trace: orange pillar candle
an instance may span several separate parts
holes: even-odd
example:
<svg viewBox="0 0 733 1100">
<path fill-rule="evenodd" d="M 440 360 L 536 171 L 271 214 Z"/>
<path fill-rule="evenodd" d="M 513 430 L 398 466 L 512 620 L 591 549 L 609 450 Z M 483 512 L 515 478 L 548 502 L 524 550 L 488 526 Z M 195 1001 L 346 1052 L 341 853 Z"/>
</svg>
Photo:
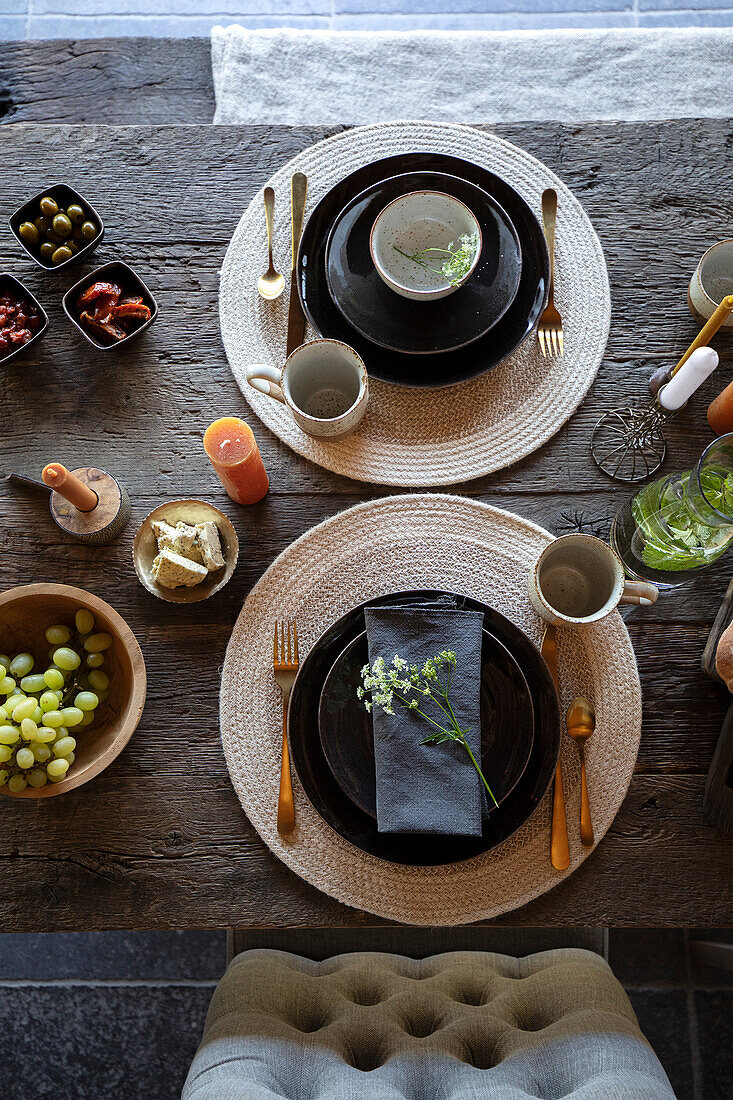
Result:
<svg viewBox="0 0 733 1100">
<path fill-rule="evenodd" d="M 245 505 L 256 503 L 266 495 L 269 487 L 269 480 L 263 464 L 253 432 L 245 422 L 235 417 L 223 417 L 213 422 L 206 430 L 203 441 L 204 449 L 228 494 L 235 502 Z"/>
<path fill-rule="evenodd" d="M 43 468 L 42 475 L 42 481 L 80 511 L 89 512 L 96 508 L 98 503 L 97 494 L 60 463 L 50 463 Z"/>
<path fill-rule="evenodd" d="M 733 432 L 733 383 L 730 383 L 710 404 L 707 411 L 707 417 L 711 428 L 718 436 Z"/>
</svg>

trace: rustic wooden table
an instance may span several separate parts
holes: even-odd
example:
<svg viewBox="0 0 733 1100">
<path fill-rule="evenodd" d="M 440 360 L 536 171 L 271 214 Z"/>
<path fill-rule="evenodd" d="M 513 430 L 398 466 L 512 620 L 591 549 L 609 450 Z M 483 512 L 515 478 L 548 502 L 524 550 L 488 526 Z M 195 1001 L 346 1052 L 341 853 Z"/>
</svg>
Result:
<svg viewBox="0 0 733 1100">
<path fill-rule="evenodd" d="M 131 526 L 119 541 L 97 551 L 64 540 L 39 501 L 0 486 L 0 582 L 3 588 L 39 580 L 63 581 L 90 589 L 113 604 L 136 631 L 148 664 L 149 694 L 144 718 L 125 753 L 94 782 L 57 800 L 0 800 L 0 931 L 149 927 L 369 925 L 380 921 L 342 906 L 300 880 L 273 857 L 248 824 L 229 782 L 218 735 L 218 675 L 232 624 L 249 589 L 277 554 L 307 528 L 358 501 L 382 495 L 383 490 L 333 476 L 293 454 L 256 422 L 230 375 L 217 327 L 218 268 L 241 211 L 277 166 L 329 132 L 321 128 L 61 125 L 0 127 L 4 216 L 51 178 L 67 179 L 93 200 L 105 219 L 108 233 L 94 263 L 119 256 L 136 266 L 160 301 L 160 319 L 125 355 L 99 355 L 78 335 L 61 312 L 60 296 L 91 264 L 64 274 L 46 274 L 25 259 L 7 230 L 0 235 L 0 268 L 24 279 L 50 313 L 50 330 L 35 354 L 2 368 L 1 468 L 37 476 L 45 460 L 58 459 L 73 467 L 89 461 L 111 470 L 127 485 L 134 505 Z M 719 120 L 675 123 L 502 126 L 497 131 L 539 156 L 575 190 L 603 239 L 612 283 L 613 319 L 607 354 L 597 381 L 578 413 L 541 451 L 509 470 L 455 489 L 527 516 L 558 532 L 582 522 L 602 531 L 628 491 L 598 473 L 589 456 L 589 431 L 606 405 L 645 398 L 647 377 L 659 363 L 675 361 L 697 330 L 685 304 L 685 285 L 703 248 L 729 233 L 731 123 Z M 698 663 L 709 626 L 727 583 L 725 562 L 692 587 L 626 618 L 639 660 L 645 703 L 642 746 L 629 794 L 609 834 L 581 868 L 557 888 L 499 923 L 531 925 L 729 925 L 733 922 L 731 841 L 704 824 L 701 807 L 704 778 L 730 696 L 701 673 Z M 138 522 L 158 502 L 184 495 L 206 497 L 221 506 L 236 524 L 242 546 L 239 568 L 229 586 L 213 600 L 189 609 L 156 601 L 139 585 L 132 568 L 129 545 Z M 273 485 L 267 499 L 252 509 L 239 508 L 226 497 L 201 451 L 202 432 L 215 415 L 243 415 L 254 428 Z M 710 438 L 703 409 L 722 381 L 730 380 L 733 340 L 722 336 L 720 377 L 673 423 L 668 469 L 688 465 Z M 67 117 L 106 117 L 97 104 L 78 114 L 72 103 Z M 0 50 L 0 70 L 7 84 L 8 54 Z M 68 82 L 62 94 L 77 103 Z"/>
</svg>

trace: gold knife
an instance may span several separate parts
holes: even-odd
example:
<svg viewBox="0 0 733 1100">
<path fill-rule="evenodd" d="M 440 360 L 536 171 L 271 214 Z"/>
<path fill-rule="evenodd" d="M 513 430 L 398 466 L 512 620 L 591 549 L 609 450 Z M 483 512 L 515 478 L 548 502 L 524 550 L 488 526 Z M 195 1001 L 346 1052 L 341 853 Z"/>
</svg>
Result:
<svg viewBox="0 0 733 1100">
<path fill-rule="evenodd" d="M 561 766 L 561 761 L 559 757 L 554 782 L 551 837 L 551 862 L 554 868 L 561 871 L 568 868 L 570 860 Z M 541 653 L 547 664 L 559 694 L 556 633 L 554 625 L 547 625 L 541 647 Z"/>
<path fill-rule="evenodd" d="M 292 240 L 292 265 L 286 351 L 288 356 L 303 343 L 305 332 L 305 319 L 300 300 L 297 283 L 297 254 L 302 230 L 307 191 L 307 176 L 297 171 L 291 178 L 291 218 Z"/>
</svg>

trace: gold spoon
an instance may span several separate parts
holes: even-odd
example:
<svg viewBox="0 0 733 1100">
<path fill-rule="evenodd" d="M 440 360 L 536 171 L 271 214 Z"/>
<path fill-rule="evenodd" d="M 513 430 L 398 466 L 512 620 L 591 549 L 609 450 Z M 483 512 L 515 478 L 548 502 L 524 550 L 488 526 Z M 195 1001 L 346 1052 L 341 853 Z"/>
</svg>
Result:
<svg viewBox="0 0 733 1100">
<path fill-rule="evenodd" d="M 586 773 L 584 750 L 585 743 L 594 732 L 596 723 L 595 711 L 591 703 L 584 697 L 578 697 L 573 700 L 568 710 L 566 718 L 567 732 L 578 744 L 581 766 L 581 800 L 580 833 L 582 844 L 586 847 L 591 847 L 595 841 L 591 819 Z"/>
<path fill-rule="evenodd" d="M 269 263 L 268 271 L 258 279 L 257 288 L 261 297 L 267 300 L 274 300 L 281 294 L 284 286 L 284 276 L 274 269 L 272 245 L 273 229 L 274 205 L 275 195 L 272 187 L 266 187 L 264 191 L 264 200 L 266 220 Z"/>
</svg>

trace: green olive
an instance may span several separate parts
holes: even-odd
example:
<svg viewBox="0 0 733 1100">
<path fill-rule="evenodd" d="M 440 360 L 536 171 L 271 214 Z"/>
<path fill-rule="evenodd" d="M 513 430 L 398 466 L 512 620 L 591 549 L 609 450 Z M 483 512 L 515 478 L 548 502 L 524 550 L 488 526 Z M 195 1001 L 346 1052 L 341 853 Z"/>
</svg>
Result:
<svg viewBox="0 0 733 1100">
<path fill-rule="evenodd" d="M 40 235 L 36 226 L 31 222 L 24 222 L 19 226 L 18 234 L 23 243 L 30 246 L 34 246 L 38 244 L 40 239 Z"/>
<path fill-rule="evenodd" d="M 72 224 L 68 216 L 64 213 L 60 212 L 54 216 L 52 224 L 54 232 L 58 234 L 61 237 L 66 238 L 71 234 L 72 228 Z"/>
<path fill-rule="evenodd" d="M 68 246 L 64 245 L 56 248 L 51 257 L 52 264 L 57 265 L 71 258 L 72 252 Z"/>
<path fill-rule="evenodd" d="M 50 242 L 46 241 L 40 245 L 40 254 L 42 259 L 48 262 L 51 262 L 53 254 L 56 249 L 56 245 Z"/>
<path fill-rule="evenodd" d="M 50 242 L 57 246 L 63 242 L 63 238 L 53 231 L 54 230 L 48 229 L 45 234 L 45 240 Z"/>
<path fill-rule="evenodd" d="M 79 243 L 76 241 L 69 238 L 66 242 L 65 247 L 69 248 L 72 254 L 76 254 L 79 250 Z"/>
<path fill-rule="evenodd" d="M 43 216 L 38 216 L 40 217 L 35 218 L 33 223 L 36 227 L 40 233 L 45 232 L 49 227 L 50 224 L 49 219 Z"/>
<path fill-rule="evenodd" d="M 83 222 L 81 229 L 84 238 L 88 241 L 93 240 L 98 234 L 98 229 L 95 223 L 89 220 Z"/>
<path fill-rule="evenodd" d="M 66 213 L 71 222 L 75 224 L 83 222 L 85 215 L 83 208 L 78 204 L 74 203 L 67 207 Z"/>
<path fill-rule="evenodd" d="M 44 196 L 40 201 L 39 206 L 42 214 L 51 217 L 55 216 L 59 210 L 59 206 L 56 200 L 49 196 Z"/>
</svg>

